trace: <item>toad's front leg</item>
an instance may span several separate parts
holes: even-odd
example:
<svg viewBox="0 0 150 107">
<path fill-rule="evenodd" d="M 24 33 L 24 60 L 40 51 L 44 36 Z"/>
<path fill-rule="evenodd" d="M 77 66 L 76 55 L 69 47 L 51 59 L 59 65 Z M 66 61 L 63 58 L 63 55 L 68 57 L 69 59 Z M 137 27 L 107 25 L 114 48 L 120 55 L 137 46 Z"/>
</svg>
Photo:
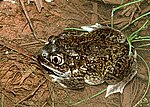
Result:
<svg viewBox="0 0 150 107">
<path fill-rule="evenodd" d="M 52 75 L 49 76 L 52 77 L 52 81 L 59 83 L 62 87 L 72 89 L 81 89 L 85 87 L 84 77 L 77 75 L 79 76 L 75 75 L 70 75 L 66 77 L 60 77 L 52 74 Z"/>
</svg>

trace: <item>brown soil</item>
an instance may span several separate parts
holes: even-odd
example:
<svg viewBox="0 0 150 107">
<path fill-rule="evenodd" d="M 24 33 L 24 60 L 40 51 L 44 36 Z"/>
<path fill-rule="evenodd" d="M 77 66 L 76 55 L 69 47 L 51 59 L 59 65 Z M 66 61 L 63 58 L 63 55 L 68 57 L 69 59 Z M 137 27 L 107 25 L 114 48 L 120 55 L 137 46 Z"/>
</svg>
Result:
<svg viewBox="0 0 150 107">
<path fill-rule="evenodd" d="M 57 84 L 53 83 L 49 77 L 44 73 L 38 65 L 35 56 L 37 51 L 43 46 L 47 39 L 51 35 L 56 35 L 60 33 L 64 28 L 69 27 L 79 27 L 83 25 L 95 24 L 96 22 L 105 25 L 110 26 L 111 10 L 115 7 L 119 6 L 122 3 L 120 2 L 127 3 L 135 0 L 54 0 L 54 2 L 48 3 L 44 1 L 43 2 L 44 9 L 39 13 L 34 3 L 27 4 L 27 0 L 24 0 L 24 4 L 34 29 L 30 28 L 28 21 L 25 16 L 22 6 L 19 2 L 13 3 L 0 0 L 0 107 L 65 107 L 71 106 L 76 107 L 133 107 L 135 104 L 139 107 L 150 107 L 150 89 L 147 93 L 141 101 L 141 99 L 145 92 L 147 88 L 148 82 L 147 70 L 142 60 L 138 58 L 139 69 L 138 70 L 138 75 L 129 83 L 125 89 L 123 94 L 114 94 L 105 99 L 105 92 L 95 97 L 80 103 L 75 103 L 79 101 L 84 100 L 106 88 L 107 84 L 103 84 L 98 86 L 89 86 L 87 85 L 85 89 L 76 91 L 74 90 L 64 89 Z M 114 28 L 120 29 L 127 24 L 139 16 L 145 13 L 150 11 L 150 4 L 147 0 L 143 1 L 117 10 L 114 14 Z M 140 28 L 144 24 L 146 20 L 150 20 L 148 16 L 145 16 L 128 27 L 122 31 L 128 35 Z M 138 43 L 134 44 L 137 49 L 138 54 L 142 56 L 150 66 L 150 56 L 149 51 L 150 47 L 137 48 L 140 45 L 144 43 Z M 150 35 L 150 23 L 148 23 L 146 27 L 141 31 L 137 34 L 144 36 L 145 35 Z M 139 105 L 137 103 L 140 101 Z"/>
</svg>

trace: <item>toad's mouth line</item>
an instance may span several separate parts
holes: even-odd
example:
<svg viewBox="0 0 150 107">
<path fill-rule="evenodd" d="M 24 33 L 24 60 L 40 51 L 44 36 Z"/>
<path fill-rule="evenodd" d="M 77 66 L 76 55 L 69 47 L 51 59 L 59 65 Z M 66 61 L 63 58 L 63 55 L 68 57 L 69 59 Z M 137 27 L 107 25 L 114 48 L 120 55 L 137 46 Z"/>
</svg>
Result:
<svg viewBox="0 0 150 107">
<path fill-rule="evenodd" d="M 65 78 L 69 76 L 70 72 L 67 72 L 63 73 L 51 67 L 44 64 L 45 63 L 40 62 L 40 64 L 50 70 L 56 75 L 60 77 L 65 77 Z"/>
</svg>

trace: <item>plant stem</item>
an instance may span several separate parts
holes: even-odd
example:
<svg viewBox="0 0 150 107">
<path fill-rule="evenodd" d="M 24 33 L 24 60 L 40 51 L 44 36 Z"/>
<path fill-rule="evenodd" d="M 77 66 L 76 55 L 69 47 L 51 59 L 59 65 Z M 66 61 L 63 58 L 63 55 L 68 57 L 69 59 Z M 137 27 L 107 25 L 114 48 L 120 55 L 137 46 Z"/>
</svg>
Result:
<svg viewBox="0 0 150 107">
<path fill-rule="evenodd" d="M 125 7 L 129 5 L 134 4 L 138 2 L 141 2 L 143 0 L 135 0 L 137 1 L 130 2 L 117 7 L 112 9 L 111 18 L 111 26 L 113 29 L 113 20 L 114 12 L 119 9 Z"/>
<path fill-rule="evenodd" d="M 138 17 L 130 23 L 125 26 L 124 27 L 120 29 L 121 31 L 127 28 L 127 27 L 135 22 L 140 19 L 150 14 L 150 12 L 148 12 Z"/>
</svg>

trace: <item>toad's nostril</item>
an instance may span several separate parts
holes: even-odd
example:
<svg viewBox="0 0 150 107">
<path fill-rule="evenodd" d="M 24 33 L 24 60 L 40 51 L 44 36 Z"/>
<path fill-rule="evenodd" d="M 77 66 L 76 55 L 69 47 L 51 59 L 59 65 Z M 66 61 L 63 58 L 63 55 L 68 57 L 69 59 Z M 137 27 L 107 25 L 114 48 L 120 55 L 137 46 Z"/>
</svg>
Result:
<svg viewBox="0 0 150 107">
<path fill-rule="evenodd" d="M 42 53 L 42 57 L 45 58 L 47 57 L 46 53 Z"/>
<path fill-rule="evenodd" d="M 39 55 L 43 58 L 48 58 L 48 54 L 49 55 L 47 51 L 42 49 L 39 51 Z"/>
</svg>

